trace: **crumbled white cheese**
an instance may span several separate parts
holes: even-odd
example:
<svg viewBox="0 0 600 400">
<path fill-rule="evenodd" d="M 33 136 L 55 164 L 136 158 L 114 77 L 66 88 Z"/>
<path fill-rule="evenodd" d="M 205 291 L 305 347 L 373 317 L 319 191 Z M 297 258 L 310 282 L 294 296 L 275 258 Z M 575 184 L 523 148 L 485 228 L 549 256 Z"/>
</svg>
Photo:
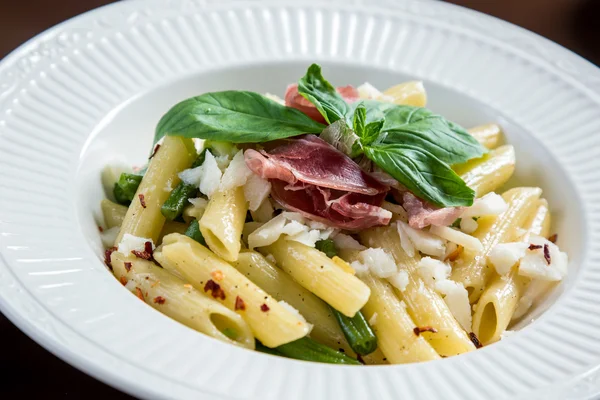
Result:
<svg viewBox="0 0 600 400">
<path fill-rule="evenodd" d="M 404 225 L 397 223 L 397 229 L 399 236 L 400 240 L 400 244 L 402 248 L 409 257 L 414 257 L 415 253 L 415 248 L 412 242 L 404 228 Z"/>
<path fill-rule="evenodd" d="M 396 274 L 389 277 L 388 276 L 388 281 L 395 287 L 402 292 L 404 292 L 409 282 L 409 276 L 406 270 L 401 270 L 396 273 Z"/>
<path fill-rule="evenodd" d="M 290 236 L 292 236 L 305 232 L 306 232 L 310 229 L 307 226 L 300 223 L 294 220 L 292 220 L 287 223 L 283 228 L 281 232 L 282 234 L 286 234 Z"/>
<path fill-rule="evenodd" d="M 300 213 L 296 212 L 283 212 L 282 214 L 287 220 L 292 221 L 296 221 L 302 224 L 304 224 L 306 223 L 306 219 Z"/>
<path fill-rule="evenodd" d="M 285 100 L 276 95 L 272 94 L 267 92 L 267 93 L 264 94 L 264 96 L 271 100 L 272 100 L 282 105 L 285 105 Z"/>
<path fill-rule="evenodd" d="M 497 273 L 501 275 L 505 275 L 509 273 L 513 266 L 519 262 L 524 257 L 529 245 L 528 243 L 518 242 L 513 243 L 502 243 L 498 244 L 488 253 L 488 262 L 493 265 Z"/>
<path fill-rule="evenodd" d="M 298 233 L 294 235 L 290 235 L 285 239 L 299 242 L 306 245 L 310 247 L 315 247 L 317 241 L 320 240 L 320 231 L 316 230 L 308 230 Z M 299 223 L 295 221 L 289 223 Z"/>
<path fill-rule="evenodd" d="M 475 251 L 483 251 L 483 246 L 480 240 L 472 236 L 458 230 L 456 230 L 450 227 L 442 226 L 430 226 L 430 233 L 438 236 L 444 239 L 462 246 L 467 249 Z"/>
<path fill-rule="evenodd" d="M 476 231 L 478 227 L 478 223 L 471 217 L 466 217 L 468 218 L 461 218 L 460 224 L 460 228 L 464 233 L 471 234 Z"/>
<path fill-rule="evenodd" d="M 425 254 L 440 257 L 445 254 L 445 241 L 438 236 L 432 234 L 426 231 L 413 228 L 401 220 L 397 221 L 398 229 L 402 229 L 406 234 L 408 238 L 415 248 Z"/>
<path fill-rule="evenodd" d="M 419 263 L 419 274 L 427 285 L 444 296 L 444 299 L 450 310 L 454 316 L 464 329 L 470 331 L 471 327 L 471 308 L 467 290 L 459 283 L 449 279 L 451 268 L 447 263 L 428 257 L 423 257 Z"/>
<path fill-rule="evenodd" d="M 200 166 L 192 169 L 187 169 L 179 173 L 180 180 L 189 185 L 198 186 L 201 192 L 210 198 L 215 191 L 219 188 L 221 180 L 222 174 L 221 170 L 220 170 L 214 157 L 210 151 L 206 151 L 204 163 Z"/>
<path fill-rule="evenodd" d="M 199 167 L 187 169 L 179 173 L 179 178 L 186 184 L 194 186 L 198 186 L 202 175 L 202 166 Z"/>
<path fill-rule="evenodd" d="M 357 250 L 363 250 L 367 248 L 362 245 L 356 240 L 352 237 L 346 234 L 338 233 L 332 239 L 334 243 L 338 249 Z"/>
<path fill-rule="evenodd" d="M 250 249 L 266 246 L 271 244 L 278 240 L 287 221 L 283 214 L 280 214 L 257 229 L 248 235 L 248 245 Z"/>
<path fill-rule="evenodd" d="M 248 178 L 244 186 L 244 193 L 245 197 L 249 204 L 249 211 L 256 211 L 260 205 L 266 202 L 271 190 L 271 184 L 268 180 L 264 179 L 259 176 L 255 174 L 251 174 Z"/>
<path fill-rule="evenodd" d="M 151 238 L 147 238 L 139 237 L 129 234 L 124 234 L 123 238 L 118 245 L 118 252 L 128 256 L 134 250 L 142 252 L 145 251 L 145 243 L 150 242 L 154 251 L 155 246 Z"/>
<path fill-rule="evenodd" d="M 201 197 L 196 197 L 198 198 L 189 198 L 188 200 L 194 207 L 198 207 L 200 208 L 204 207 L 205 208 L 208 204 L 208 200 Z"/>
<path fill-rule="evenodd" d="M 336 229 L 332 228 L 327 228 L 323 230 L 316 229 L 319 230 L 319 240 L 325 240 L 327 239 L 336 232 Z M 312 229 L 312 227 L 310 224 L 309 225 Z"/>
<path fill-rule="evenodd" d="M 246 184 L 247 180 L 253 173 L 247 166 L 244 157 L 243 150 L 239 150 L 235 155 L 222 176 L 220 190 L 230 190 Z"/>
<path fill-rule="evenodd" d="M 529 243 L 535 245 L 542 246 L 542 248 L 534 250 L 527 251 L 525 256 L 521 259 L 518 274 L 532 278 L 549 281 L 558 281 L 562 279 L 567 275 L 568 261 L 568 257 L 566 253 L 561 251 L 555 244 L 542 237 L 532 235 L 529 239 Z M 544 247 L 547 246 L 549 251 L 549 259 L 550 263 L 544 258 Z"/>
<path fill-rule="evenodd" d="M 358 253 L 358 260 L 369 268 L 370 272 L 376 276 L 382 278 L 387 278 L 397 273 L 397 266 L 392 256 L 380 248 L 369 248 Z"/>
<path fill-rule="evenodd" d="M 354 270 L 357 276 L 359 276 L 368 272 L 369 272 L 369 267 L 359 261 L 353 261 L 350 265 Z"/>
<path fill-rule="evenodd" d="M 102 243 L 105 248 L 108 248 L 113 246 L 116 240 L 120 230 L 120 227 L 116 226 L 111 228 L 103 230 L 100 235 L 101 237 Z"/>
<path fill-rule="evenodd" d="M 315 247 L 316 242 L 322 238 L 324 234 L 320 231 L 315 229 L 310 229 L 305 223 L 305 219 L 301 214 L 292 212 L 284 212 L 264 224 L 248 235 L 248 244 L 250 248 L 267 246 L 275 242 L 283 235 L 287 235 L 286 240 L 291 240 L 299 242 L 311 247 Z"/>
<path fill-rule="evenodd" d="M 472 206 L 465 209 L 461 215 L 461 218 L 468 218 L 485 216 L 500 215 L 508 209 L 508 205 L 504 199 L 499 195 L 493 192 L 491 192 L 478 199 L 475 200 Z"/>
<path fill-rule="evenodd" d="M 374 326 L 376 324 L 377 320 L 377 316 L 378 316 L 377 312 L 374 312 L 372 316 L 369 318 L 368 323 L 370 326 Z"/>
</svg>

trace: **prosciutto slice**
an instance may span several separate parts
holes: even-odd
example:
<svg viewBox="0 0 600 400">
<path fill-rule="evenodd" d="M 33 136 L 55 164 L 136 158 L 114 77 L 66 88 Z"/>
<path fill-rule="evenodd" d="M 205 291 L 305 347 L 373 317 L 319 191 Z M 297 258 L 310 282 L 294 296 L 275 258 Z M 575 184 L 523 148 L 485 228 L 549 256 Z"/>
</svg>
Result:
<svg viewBox="0 0 600 400">
<path fill-rule="evenodd" d="M 288 86 L 285 95 L 285 105 L 300 110 L 312 119 L 318 122 L 326 123 L 324 118 L 313 104 L 301 95 L 298 91 L 298 84 L 292 84 Z M 348 103 L 359 101 L 360 97 L 358 90 L 349 84 L 348 86 L 338 87 L 336 90 Z"/>
<path fill-rule="evenodd" d="M 463 207 L 454 207 L 438 208 L 421 199 L 418 198 L 410 192 L 406 191 L 394 191 L 394 197 L 401 203 L 402 207 L 406 210 L 408 215 L 409 225 L 414 228 L 421 229 L 429 225 L 440 226 L 449 226 L 460 216 L 464 209 Z"/>
<path fill-rule="evenodd" d="M 265 179 L 269 179 L 272 185 L 272 197 L 287 209 L 302 213 L 306 217 L 337 228 L 352 230 L 364 229 L 369 227 L 388 224 L 392 214 L 380 206 L 390 188 L 362 170 L 348 157 L 323 140 L 313 135 L 305 135 L 296 138 L 277 141 L 268 146 L 267 150 L 256 151 L 252 149 L 246 150 L 245 155 L 246 164 L 255 173 Z"/>
</svg>

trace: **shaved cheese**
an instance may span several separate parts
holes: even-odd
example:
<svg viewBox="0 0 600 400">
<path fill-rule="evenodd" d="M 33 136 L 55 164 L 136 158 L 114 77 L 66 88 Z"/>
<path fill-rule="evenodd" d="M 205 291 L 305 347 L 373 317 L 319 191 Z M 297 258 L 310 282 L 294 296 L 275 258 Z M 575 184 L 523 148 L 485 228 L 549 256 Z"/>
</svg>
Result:
<svg viewBox="0 0 600 400">
<path fill-rule="evenodd" d="M 509 273 L 513 266 L 519 262 L 524 257 L 529 245 L 529 243 L 517 242 L 515 243 L 500 243 L 493 248 L 488 255 L 488 260 L 494 267 L 497 273 L 501 275 L 505 275 Z"/>
<path fill-rule="evenodd" d="M 369 248 L 362 251 L 358 254 L 359 261 L 368 267 L 371 272 L 378 277 L 383 278 L 387 278 L 397 273 L 397 266 L 393 258 L 381 248 Z"/>
<path fill-rule="evenodd" d="M 268 180 L 264 179 L 259 176 L 255 174 L 251 174 L 247 179 L 244 188 L 244 193 L 245 197 L 249 204 L 249 211 L 256 211 L 260 205 L 266 202 L 271 190 L 271 184 Z"/>
<path fill-rule="evenodd" d="M 248 168 L 244 159 L 244 155 L 242 149 L 235 154 L 235 155 L 222 176 L 220 190 L 224 191 L 233 189 L 245 185 L 248 178 L 253 175 L 252 171 Z"/>
<path fill-rule="evenodd" d="M 316 243 L 320 238 L 320 231 L 316 230 L 306 230 L 306 231 L 293 235 L 287 237 L 286 239 L 296 241 L 311 247 L 315 247 Z M 292 222 L 299 223 L 294 221 Z"/>
<path fill-rule="evenodd" d="M 249 248 L 268 246 L 276 241 L 283 235 L 287 235 L 285 240 L 291 240 L 299 242 L 311 247 L 315 247 L 316 242 L 324 236 L 328 236 L 329 232 L 324 233 L 316 229 L 311 229 L 305 224 L 305 219 L 301 214 L 293 212 L 284 212 L 270 220 L 248 235 L 248 242 Z"/>
<path fill-rule="evenodd" d="M 320 235 L 319 238 L 321 240 L 325 240 L 327 239 L 336 232 L 336 229 L 332 228 L 327 228 L 323 230 L 319 230 Z M 310 223 L 309 226 L 311 226 Z"/>
<path fill-rule="evenodd" d="M 365 82 L 365 83 L 361 85 L 357 88 L 359 95 L 361 99 L 374 99 L 383 101 L 388 102 L 393 102 L 393 97 L 385 95 L 371 84 L 369 82 Z"/>
<path fill-rule="evenodd" d="M 143 252 L 145 251 L 145 243 L 150 242 L 154 251 L 155 247 L 152 239 L 148 238 L 139 237 L 129 234 L 124 234 L 124 235 L 121 241 L 118 245 L 118 252 L 128 256 L 134 250 L 138 251 Z"/>
<path fill-rule="evenodd" d="M 120 230 L 120 226 L 115 226 L 113 227 L 108 229 L 104 229 L 100 234 L 102 243 L 105 248 L 108 248 L 113 246 L 116 240 Z"/>
<path fill-rule="evenodd" d="M 478 199 L 475 200 L 472 206 L 465 209 L 461 215 L 461 218 L 466 218 L 486 216 L 499 215 L 506 211 L 508 209 L 508 205 L 504 199 L 499 195 L 493 192 L 491 192 Z"/>
<path fill-rule="evenodd" d="M 369 272 L 369 267 L 359 261 L 353 261 L 350 265 L 354 270 L 356 274 L 356 275 L 360 276 L 362 274 Z"/>
<path fill-rule="evenodd" d="M 442 294 L 447 305 L 453 315 L 463 328 L 466 331 L 471 331 L 472 321 L 471 308 L 467 291 L 461 283 L 448 279 L 435 283 L 435 290 Z"/>
<path fill-rule="evenodd" d="M 460 225 L 460 229 L 464 232 L 468 234 L 470 234 L 474 232 L 478 227 L 478 223 L 471 217 L 466 217 L 468 218 L 461 218 Z"/>
<path fill-rule="evenodd" d="M 376 313 L 378 312 L 374 312 L 370 319 L 369 317 L 368 323 L 370 326 L 374 326 L 376 323 L 378 314 Z"/>
<path fill-rule="evenodd" d="M 208 201 L 205 199 L 201 197 L 197 197 L 199 198 L 189 198 L 188 200 L 194 207 L 198 207 L 200 208 L 205 207 L 208 205 Z"/>
<path fill-rule="evenodd" d="M 451 272 L 451 268 L 448 264 L 436 259 L 429 257 L 423 257 L 419 262 L 419 267 L 418 271 L 424 282 L 430 287 L 434 288 L 436 283 L 445 280 L 449 277 Z"/>
<path fill-rule="evenodd" d="M 197 187 L 199 185 L 202 174 L 202 166 L 191 169 L 187 169 L 183 171 L 178 174 L 179 177 L 185 184 L 195 186 Z"/>
<path fill-rule="evenodd" d="M 404 292 L 409 282 L 409 276 L 406 270 L 401 270 L 396 273 L 396 274 L 389 277 L 388 280 L 392 285 L 402 292 Z"/>
<path fill-rule="evenodd" d="M 518 273 L 523 276 L 546 281 L 558 281 L 562 279 L 567 275 L 568 263 L 568 257 L 566 253 L 560 251 L 557 245 L 540 236 L 532 235 L 529 239 L 529 243 L 543 247 L 537 250 L 529 251 L 526 254 L 521 260 Z M 550 264 L 544 255 L 544 246 L 548 246 Z"/>
<path fill-rule="evenodd" d="M 350 236 L 342 233 L 337 233 L 333 238 L 334 243 L 338 249 L 359 250 L 363 250 L 367 248 L 362 245 L 356 240 Z"/>
<path fill-rule="evenodd" d="M 281 232 L 282 234 L 286 234 L 291 236 L 299 234 L 304 232 L 308 232 L 309 228 L 307 226 L 300 223 L 294 220 L 292 220 L 284 226 Z"/>
<path fill-rule="evenodd" d="M 286 223 L 285 217 L 281 214 L 280 214 L 257 229 L 248 236 L 248 245 L 251 250 L 257 247 L 267 246 L 278 240 Z"/>
<path fill-rule="evenodd" d="M 204 194 L 210 198 L 215 191 L 219 188 L 222 175 L 222 173 L 218 166 L 214 157 L 210 151 L 205 151 L 205 161 L 200 167 L 190 170 L 183 171 L 179 176 L 185 183 L 197 186 L 199 185 L 199 190 Z"/>
<path fill-rule="evenodd" d="M 415 253 L 415 249 L 413 244 L 408 235 L 401 224 L 397 223 L 397 230 L 399 235 L 400 241 L 401 246 L 405 252 L 409 257 L 414 257 Z"/>
<path fill-rule="evenodd" d="M 288 220 L 292 221 L 296 221 L 302 224 L 305 224 L 306 220 L 302 214 L 295 212 L 283 212 L 282 215 Z"/>
<path fill-rule="evenodd" d="M 438 257 L 445 255 L 445 241 L 440 238 L 440 237 L 428 232 L 410 227 L 408 224 L 402 221 L 397 221 L 399 228 L 403 229 L 406 234 L 416 249 L 426 254 Z"/>
<path fill-rule="evenodd" d="M 467 234 L 449 227 L 443 226 L 430 226 L 430 233 L 438 236 L 449 241 L 457 244 L 462 246 L 467 249 L 475 251 L 483 251 L 483 246 L 479 239 Z"/>
</svg>

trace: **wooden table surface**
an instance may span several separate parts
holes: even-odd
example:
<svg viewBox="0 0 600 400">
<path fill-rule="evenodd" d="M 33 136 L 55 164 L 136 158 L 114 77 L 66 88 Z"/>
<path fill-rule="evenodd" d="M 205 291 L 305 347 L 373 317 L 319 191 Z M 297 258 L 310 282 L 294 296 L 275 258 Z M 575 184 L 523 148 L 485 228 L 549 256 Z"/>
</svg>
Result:
<svg viewBox="0 0 600 400">
<path fill-rule="evenodd" d="M 0 314 L 0 336 L 4 347 L 0 354 L 0 366 L 1 398 L 86 399 L 129 399 L 132 398 L 97 381 L 63 362 L 42 348 L 22 333 Z M 596 0 L 451 0 L 450 2 L 493 15 L 526 28 L 544 36 L 574 51 L 600 66 L 600 15 L 600 1 Z M 113 2 L 109 0 L 42 0 L 16 1 L 0 0 L 0 59 L 23 42 L 46 29 L 66 19 L 91 9 Z"/>
</svg>

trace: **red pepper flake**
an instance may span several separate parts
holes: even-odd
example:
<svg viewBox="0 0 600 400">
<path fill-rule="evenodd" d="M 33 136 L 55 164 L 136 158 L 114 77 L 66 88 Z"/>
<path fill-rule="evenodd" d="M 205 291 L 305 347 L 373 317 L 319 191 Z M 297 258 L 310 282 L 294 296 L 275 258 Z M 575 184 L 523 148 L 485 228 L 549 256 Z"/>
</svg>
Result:
<svg viewBox="0 0 600 400">
<path fill-rule="evenodd" d="M 140 193 L 138 196 L 140 201 L 141 206 L 145 209 L 146 207 L 145 199 L 144 195 Z"/>
<path fill-rule="evenodd" d="M 240 310 L 245 310 L 246 308 L 246 307 L 245 303 L 241 297 L 237 296 L 236 297 L 234 309 L 235 311 Z"/>
<path fill-rule="evenodd" d="M 127 285 L 128 282 L 126 277 L 125 276 L 121 276 L 120 281 L 120 282 L 123 286 Z"/>
<path fill-rule="evenodd" d="M 211 272 L 211 276 L 216 280 L 219 281 L 223 280 L 224 276 L 222 272 L 223 271 L 217 270 Z"/>
<path fill-rule="evenodd" d="M 260 308 L 262 310 L 260 311 L 266 312 L 270 310 L 270 309 L 267 305 L 263 303 Z"/>
<path fill-rule="evenodd" d="M 528 248 L 531 251 L 538 250 L 536 249 L 540 249 L 544 246 L 540 245 L 530 244 Z"/>
<path fill-rule="evenodd" d="M 142 290 L 138 287 L 135 288 L 136 292 L 136 296 L 143 301 L 145 301 L 144 296 Z"/>
<path fill-rule="evenodd" d="M 154 149 L 153 152 L 149 158 L 150 159 L 152 159 L 155 155 L 161 146 L 160 144 L 157 144 Z"/>
<path fill-rule="evenodd" d="M 548 265 L 550 265 L 551 261 L 550 251 L 549 248 L 548 244 L 544 244 L 544 248 L 543 253 L 544 253 L 544 257 Z"/>
<path fill-rule="evenodd" d="M 558 235 L 556 233 L 552 235 L 547 239 L 551 242 L 553 243 L 557 243 L 556 242 L 558 238 Z"/>
<path fill-rule="evenodd" d="M 163 304 L 167 301 L 166 300 L 165 298 L 161 296 L 158 296 L 153 299 L 154 303 L 162 305 Z"/>
<path fill-rule="evenodd" d="M 105 250 L 104 256 L 104 260 L 105 264 L 109 267 L 111 271 L 113 270 L 111 262 L 111 256 L 113 252 L 117 250 L 117 248 L 116 247 L 112 247 L 110 248 Z"/>
<path fill-rule="evenodd" d="M 470 332 L 469 335 L 470 340 L 472 341 L 476 348 L 480 348 L 483 347 L 481 343 L 478 338 L 474 332 Z"/>
<path fill-rule="evenodd" d="M 430 326 L 424 326 L 422 327 L 415 327 L 413 330 L 413 331 L 416 336 L 420 336 L 421 333 L 426 332 L 436 333 L 438 332 L 437 329 L 434 328 Z"/>
<path fill-rule="evenodd" d="M 104 230 L 102 226 L 98 226 L 99 233 L 100 231 L 102 233 Z"/>
<path fill-rule="evenodd" d="M 211 293 L 212 297 L 216 299 L 219 298 L 224 301 L 226 297 L 225 293 L 219 284 L 218 284 L 212 280 L 208 280 L 205 285 L 204 287 L 204 291 L 206 292 L 211 291 Z"/>
<path fill-rule="evenodd" d="M 357 354 L 357 362 L 358 360 L 361 364 L 366 365 L 366 363 L 360 354 Z M 342 350 L 341 348 L 340 350 Z"/>
<path fill-rule="evenodd" d="M 124 266 L 128 273 L 130 271 L 132 267 L 132 263 L 130 262 L 124 262 Z"/>
<path fill-rule="evenodd" d="M 151 260 L 153 256 L 152 242 L 148 241 L 144 243 L 144 251 L 134 250 L 130 252 L 136 256 L 137 257 L 146 260 Z"/>
<path fill-rule="evenodd" d="M 463 248 L 462 246 L 457 246 L 457 248 L 446 257 L 444 261 L 449 261 L 453 262 L 456 261 L 462 252 Z"/>
</svg>

